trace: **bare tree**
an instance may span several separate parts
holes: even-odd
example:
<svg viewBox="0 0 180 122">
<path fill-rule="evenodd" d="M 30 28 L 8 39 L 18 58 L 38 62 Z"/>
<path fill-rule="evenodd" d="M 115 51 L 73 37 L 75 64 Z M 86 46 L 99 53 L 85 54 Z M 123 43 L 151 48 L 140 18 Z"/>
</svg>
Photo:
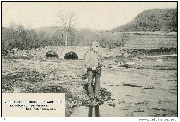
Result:
<svg viewBox="0 0 180 122">
<path fill-rule="evenodd" d="M 61 26 L 63 27 L 63 31 L 65 34 L 65 46 L 69 45 L 68 44 L 68 33 L 69 35 L 72 29 L 75 25 L 75 13 L 73 12 L 68 12 L 64 13 L 61 11 L 59 11 L 57 15 L 58 19 L 57 23 Z"/>
</svg>

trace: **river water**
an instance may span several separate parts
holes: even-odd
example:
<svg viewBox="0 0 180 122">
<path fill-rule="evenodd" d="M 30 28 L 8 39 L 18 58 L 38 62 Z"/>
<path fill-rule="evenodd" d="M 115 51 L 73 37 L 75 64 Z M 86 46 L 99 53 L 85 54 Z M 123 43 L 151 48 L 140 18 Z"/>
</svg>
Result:
<svg viewBox="0 0 180 122">
<path fill-rule="evenodd" d="M 111 117 L 173 117 L 177 116 L 177 69 L 156 69 L 152 68 L 144 69 L 129 68 L 119 67 L 115 67 L 111 68 L 105 68 L 102 70 L 101 83 L 101 87 L 105 88 L 112 93 L 112 99 L 99 106 L 93 107 L 95 108 L 82 106 L 75 108 L 73 113 L 72 113 L 71 117 L 86 117 L 90 116 Z M 163 66 L 168 64 L 171 68 L 171 65 L 177 67 L 177 64 L 175 60 L 170 60 L 172 61 L 163 62 Z M 162 62 L 157 62 L 160 63 Z"/>
</svg>

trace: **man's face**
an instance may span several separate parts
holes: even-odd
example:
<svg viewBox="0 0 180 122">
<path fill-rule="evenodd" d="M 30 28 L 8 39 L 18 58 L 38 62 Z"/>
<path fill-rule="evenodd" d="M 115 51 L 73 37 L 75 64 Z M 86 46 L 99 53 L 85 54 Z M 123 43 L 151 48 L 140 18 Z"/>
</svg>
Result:
<svg viewBox="0 0 180 122">
<path fill-rule="evenodd" d="M 92 45 L 92 47 L 94 51 L 98 51 L 99 47 L 98 45 Z"/>
</svg>

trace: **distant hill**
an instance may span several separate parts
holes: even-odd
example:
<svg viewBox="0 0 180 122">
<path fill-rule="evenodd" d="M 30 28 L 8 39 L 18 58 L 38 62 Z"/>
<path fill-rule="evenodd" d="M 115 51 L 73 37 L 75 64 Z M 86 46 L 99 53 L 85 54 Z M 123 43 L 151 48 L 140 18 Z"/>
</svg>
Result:
<svg viewBox="0 0 180 122">
<path fill-rule="evenodd" d="M 57 26 L 49 26 L 51 27 L 47 27 L 35 28 L 34 31 L 38 33 L 45 33 L 49 35 L 51 35 L 52 33 L 52 35 L 58 31 L 61 32 L 59 31 L 63 31 L 63 27 Z M 79 32 L 88 32 L 86 31 L 91 32 L 97 33 L 102 32 L 106 32 L 103 30 L 97 30 L 93 29 L 79 28 L 73 28 L 74 31 Z"/>
<path fill-rule="evenodd" d="M 54 34 L 58 31 L 62 31 L 64 29 L 61 27 L 56 26 L 53 26 L 49 27 L 44 27 L 32 29 L 37 33 L 44 33 L 48 35 L 49 36 Z"/>
<path fill-rule="evenodd" d="M 141 13 L 134 18 L 135 19 L 126 24 L 122 26 L 120 26 L 116 28 L 112 29 L 112 31 L 125 32 L 145 31 L 161 31 L 170 32 L 177 31 L 177 9 L 149 9 L 151 10 L 146 10 Z"/>
<path fill-rule="evenodd" d="M 137 49 L 141 48 L 145 49 L 149 48 L 151 49 L 165 47 L 171 48 L 172 47 L 177 47 L 177 33 L 173 34 L 177 29 L 177 9 L 153 9 L 151 10 L 147 10 L 138 15 L 135 19 L 125 25 L 116 28 L 112 30 L 107 31 L 87 29 L 81 28 L 73 28 L 68 34 L 68 46 L 90 46 L 92 43 L 92 41 L 99 41 L 100 45 L 105 48 L 110 48 L 110 49 L 118 47 L 124 47 L 128 49 Z M 28 50 L 34 48 L 49 46 L 65 46 L 65 41 L 66 35 L 63 31 L 63 28 L 58 26 L 46 27 L 39 28 L 33 29 L 27 29 L 20 25 L 16 25 L 11 27 L 2 27 L 2 49 L 6 50 L 9 49 L 17 48 L 21 50 L 27 49 Z M 171 33 L 164 33 L 165 32 L 173 32 Z M 159 31 L 163 32 L 161 34 Z"/>
<path fill-rule="evenodd" d="M 72 29 L 69 36 L 68 37 L 68 45 L 70 46 L 74 45 L 75 46 L 85 46 L 90 45 L 92 41 L 97 40 L 98 40 L 98 37 L 100 33 L 104 32 L 106 31 L 98 30 L 82 28 L 72 28 Z M 41 35 L 41 39 L 47 40 L 47 41 L 52 43 L 49 45 L 56 45 L 56 44 L 53 43 L 56 42 L 63 42 L 58 44 L 57 45 L 65 45 L 62 43 L 64 43 L 65 35 L 63 32 L 63 28 L 58 26 L 53 26 L 51 27 L 47 27 L 37 28 L 33 30 L 38 34 L 36 35 Z"/>
</svg>

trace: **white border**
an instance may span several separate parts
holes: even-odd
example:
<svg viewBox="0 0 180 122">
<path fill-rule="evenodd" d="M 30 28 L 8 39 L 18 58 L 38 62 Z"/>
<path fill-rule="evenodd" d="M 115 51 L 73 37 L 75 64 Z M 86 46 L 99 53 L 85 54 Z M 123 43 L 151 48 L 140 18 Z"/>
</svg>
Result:
<svg viewBox="0 0 180 122">
<path fill-rule="evenodd" d="M 146 119 L 151 120 L 155 118 L 156 122 L 176 122 L 180 121 L 179 117 L 101 117 L 97 118 L 93 117 L 92 118 L 86 117 L 1 117 L 0 120 L 0 122 L 33 122 L 31 121 L 36 122 L 36 121 L 39 122 L 57 122 L 55 121 L 61 122 L 66 121 L 64 122 L 77 121 L 92 122 L 96 121 L 111 122 L 109 121 L 118 122 L 148 122 L 147 120 L 141 121 L 138 119 Z M 158 2 L 162 2 L 169 1 L 171 0 L 158 0 Z M 179 109 L 180 111 L 179 103 L 179 99 L 178 101 L 178 111 Z M 135 1 L 136 3 L 136 0 L 126 0 L 127 2 L 130 1 Z M 40 1 L 50 1 L 48 0 L 37 0 Z M 110 1 L 108 0 L 97 0 L 100 1 Z M 178 44 L 178 47 L 180 47 L 180 41 Z M 21 1 L 25 1 L 29 2 L 26 0 L 18 0 Z M 150 1 L 154 2 L 157 0 L 152 0 Z M 6 1 L 13 1 L 11 0 L 3 0 Z M 66 1 L 73 1 L 71 0 L 63 0 Z M 86 0 L 78 0 L 81 1 L 88 1 Z M 119 0 L 112 0 L 118 2 Z M 179 89 L 178 92 L 178 97 L 180 93 L 179 94 Z M 179 111 L 178 112 L 178 116 L 180 116 L 179 113 Z M 34 0 L 28 0 L 31 1 L 36 1 Z M 52 0 L 55 1 L 60 1 L 58 0 Z M 178 85 L 178 89 L 179 87 L 180 82 Z M 178 29 L 180 25 L 178 24 Z M 170 121 L 173 119 L 174 119 L 174 121 Z M 143 0 L 138 0 L 141 1 L 143 2 Z M 179 23 L 179 19 L 178 18 L 178 23 Z M 90 1 L 94 1 L 96 0 L 92 0 Z M 179 50 L 178 48 L 178 52 L 179 54 Z M 178 64 L 178 68 L 179 70 L 179 66 Z M 179 73 L 178 71 L 178 75 L 179 77 Z M 168 119 L 169 121 L 165 120 Z M 179 33 L 178 36 L 179 38 Z M 178 59 L 179 61 L 179 56 Z M 150 121 L 153 122 L 155 121 Z M 180 0 L 176 0 L 178 1 Z M 0 102 L 1 104 L 1 100 Z M 124 0 L 121 0 L 122 1 Z"/>
</svg>

